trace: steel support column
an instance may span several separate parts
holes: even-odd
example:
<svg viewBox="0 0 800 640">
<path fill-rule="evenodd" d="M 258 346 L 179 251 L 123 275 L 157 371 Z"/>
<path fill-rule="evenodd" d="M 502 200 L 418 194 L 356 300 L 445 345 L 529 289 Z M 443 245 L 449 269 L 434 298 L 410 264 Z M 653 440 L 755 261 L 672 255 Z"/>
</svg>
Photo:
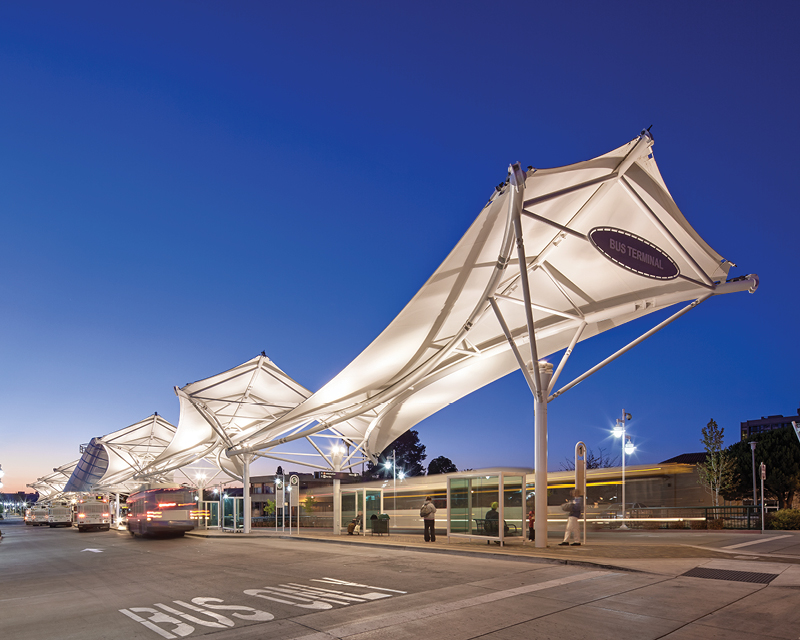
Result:
<svg viewBox="0 0 800 640">
<path fill-rule="evenodd" d="M 335 474 L 333 481 L 332 493 L 333 505 L 333 520 L 332 531 L 334 535 L 340 535 L 341 531 L 341 482 L 338 475 L 341 471 L 344 454 L 344 447 L 340 444 L 336 444 L 331 453 L 331 459 L 333 470 Z M 362 522 L 362 528 L 365 523 Z"/>
<path fill-rule="evenodd" d="M 547 461 L 548 457 L 547 444 L 547 393 L 540 393 L 535 395 L 534 451 L 535 465 L 534 471 L 535 497 L 535 548 L 547 548 L 547 543 L 548 524 L 547 519 Z M 553 367 L 551 363 L 540 362 L 533 365 L 538 364 L 538 377 L 544 390 L 548 387 L 553 371 Z"/>
<path fill-rule="evenodd" d="M 250 465 L 254 456 L 248 453 L 241 456 L 243 467 L 243 533 L 247 534 L 251 533 L 252 509 L 250 491 Z M 236 525 L 234 521 L 234 530 Z"/>
</svg>

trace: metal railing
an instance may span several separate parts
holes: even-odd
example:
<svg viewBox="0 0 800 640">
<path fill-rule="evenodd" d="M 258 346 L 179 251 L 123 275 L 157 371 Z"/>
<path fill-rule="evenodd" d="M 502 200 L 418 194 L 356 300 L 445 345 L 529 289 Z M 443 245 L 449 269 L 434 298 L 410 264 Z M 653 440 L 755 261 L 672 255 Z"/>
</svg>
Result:
<svg viewBox="0 0 800 640">
<path fill-rule="evenodd" d="M 721 506 L 719 507 L 677 507 L 629 508 L 624 522 L 628 527 L 640 529 L 691 529 L 700 530 L 729 529 L 760 530 L 761 526 L 760 509 L 756 506 Z M 587 512 L 587 521 L 601 527 L 616 528 L 624 520 L 618 512 L 592 513 L 590 508 Z"/>
</svg>

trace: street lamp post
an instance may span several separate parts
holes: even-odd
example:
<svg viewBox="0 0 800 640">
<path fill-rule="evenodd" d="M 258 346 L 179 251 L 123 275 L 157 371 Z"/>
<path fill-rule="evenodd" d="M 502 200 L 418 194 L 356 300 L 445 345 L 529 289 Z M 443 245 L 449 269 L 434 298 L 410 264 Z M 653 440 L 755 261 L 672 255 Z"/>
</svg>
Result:
<svg viewBox="0 0 800 640">
<path fill-rule="evenodd" d="M 626 466 L 625 459 L 626 454 L 632 454 L 635 448 L 630 437 L 626 436 L 626 422 L 632 419 L 631 413 L 626 413 L 623 408 L 621 419 L 617 419 L 613 432 L 615 437 L 620 437 L 622 441 L 622 519 L 622 523 L 619 529 L 626 531 L 629 527 L 624 523 L 627 518 L 625 487 L 625 470 Z"/>
<path fill-rule="evenodd" d="M 758 443 L 754 441 L 750 441 L 751 452 L 752 466 L 753 488 L 753 505 L 755 508 L 758 504 L 757 499 L 756 476 L 755 455 L 755 450 Z"/>
<path fill-rule="evenodd" d="M 396 481 L 397 477 L 396 460 L 396 454 L 394 448 L 392 451 L 392 461 L 390 464 L 388 460 L 385 463 L 385 468 L 392 468 L 393 472 L 393 510 L 395 518 L 396 516 Z"/>
</svg>

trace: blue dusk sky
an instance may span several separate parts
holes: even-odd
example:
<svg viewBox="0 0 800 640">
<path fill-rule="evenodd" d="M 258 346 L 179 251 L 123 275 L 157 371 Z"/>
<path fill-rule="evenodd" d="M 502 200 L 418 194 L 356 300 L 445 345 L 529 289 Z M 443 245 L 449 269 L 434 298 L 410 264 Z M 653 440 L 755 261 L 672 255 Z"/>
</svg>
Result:
<svg viewBox="0 0 800 640">
<path fill-rule="evenodd" d="M 681 453 L 701 450 L 700 430 L 712 417 L 725 429 L 727 445 L 739 440 L 739 422 L 772 414 L 794 415 L 800 405 L 798 326 L 798 223 L 800 8 L 799 2 L 515 2 L 135 2 L 5 2 L 0 9 L 0 301 L 0 463 L 6 472 L 4 491 L 15 491 L 79 456 L 78 445 L 158 413 L 177 425 L 179 404 L 172 389 L 230 368 L 262 352 L 304 386 L 316 391 L 344 367 L 383 330 L 432 273 L 473 221 L 512 161 L 543 168 L 582 161 L 615 149 L 652 124 L 655 157 L 673 197 L 691 224 L 714 249 L 738 265 L 730 275 L 759 274 L 760 290 L 713 298 L 549 405 L 549 467 L 557 470 L 579 441 L 617 453 L 608 431 L 623 408 L 633 414 L 634 464 L 651 464 Z M 445 454 L 460 468 L 533 465 L 533 401 L 519 371 L 453 404 L 416 427 L 431 459 Z M 666 316 L 656 314 L 580 344 L 561 380 L 570 380 Z"/>
</svg>

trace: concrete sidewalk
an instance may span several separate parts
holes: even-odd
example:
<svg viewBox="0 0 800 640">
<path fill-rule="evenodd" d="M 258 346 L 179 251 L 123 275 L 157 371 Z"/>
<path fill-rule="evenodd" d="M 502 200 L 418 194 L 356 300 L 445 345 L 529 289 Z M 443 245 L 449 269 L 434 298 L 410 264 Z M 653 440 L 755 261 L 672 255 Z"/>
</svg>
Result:
<svg viewBox="0 0 800 640">
<path fill-rule="evenodd" d="M 587 536 L 587 544 L 579 546 L 559 546 L 563 533 L 552 531 L 546 548 L 536 549 L 531 542 L 514 539 L 502 547 L 483 540 L 451 537 L 439 535 L 435 543 L 425 543 L 421 535 L 395 534 L 372 536 L 335 535 L 326 531 L 302 529 L 300 534 L 259 530 L 247 535 L 222 532 L 218 530 L 194 531 L 186 534 L 193 537 L 250 540 L 277 538 L 355 546 L 361 545 L 437 553 L 525 559 L 536 562 L 577 565 L 651 572 L 666 575 L 679 575 L 690 569 L 706 564 L 708 560 L 733 560 L 754 563 L 779 563 L 783 565 L 800 565 L 800 532 L 786 531 L 755 532 L 751 531 L 614 531 L 591 532 Z M 796 567 L 797 574 L 800 579 L 800 567 Z"/>
</svg>

